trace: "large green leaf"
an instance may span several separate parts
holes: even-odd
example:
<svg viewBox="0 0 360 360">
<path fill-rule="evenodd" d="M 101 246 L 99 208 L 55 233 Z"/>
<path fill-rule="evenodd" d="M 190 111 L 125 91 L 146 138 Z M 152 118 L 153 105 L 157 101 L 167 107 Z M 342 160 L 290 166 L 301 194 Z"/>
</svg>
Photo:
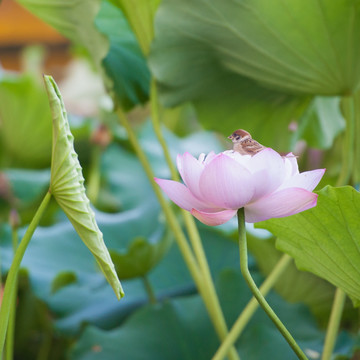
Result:
<svg viewBox="0 0 360 360">
<path fill-rule="evenodd" d="M 135 2 L 124 0 L 110 0 L 117 6 L 122 9 L 132 28 L 137 38 L 141 48 L 144 54 L 148 55 L 153 36 L 154 31 L 153 26 L 154 16 L 158 6 L 161 0 L 138 0 Z"/>
<path fill-rule="evenodd" d="M 103 61 L 103 65 L 109 77 L 106 81 L 112 82 L 111 87 L 124 107 L 129 108 L 137 104 L 142 103 L 148 100 L 149 91 L 150 75 L 145 59 L 140 49 L 136 39 L 128 24 L 128 23 L 121 10 L 106 0 L 102 0 L 100 11 L 95 20 L 95 24 L 101 33 L 108 37 L 110 44 L 109 51 Z"/>
<path fill-rule="evenodd" d="M 316 207 L 304 212 L 282 219 L 273 219 L 261 222 L 257 226 L 267 229 L 277 236 L 277 245 L 280 250 L 293 256 L 299 269 L 309 271 L 327 280 L 336 286 L 344 290 L 351 298 L 357 307 L 360 303 L 360 196 L 359 192 L 350 187 L 333 188 L 328 186 L 319 192 L 318 203 Z"/>
<path fill-rule="evenodd" d="M 5 163 L 14 166 L 27 168 L 31 167 L 36 168 L 49 166 L 51 158 L 51 115 L 46 97 L 46 93 L 43 87 L 38 83 L 34 77 L 29 74 L 19 75 L 4 73 L 0 80 L 0 128 L 1 142 L 3 147 Z"/>
<path fill-rule="evenodd" d="M 309 306 L 313 313 L 322 320 L 328 321 L 328 315 L 330 311 L 333 300 L 334 292 L 335 288 L 326 281 L 312 274 L 299 271 L 293 263 L 287 266 L 285 273 L 280 277 L 275 286 L 275 289 L 283 298 L 292 303 L 302 302 Z M 275 249 L 274 239 L 259 239 L 248 234 L 249 250 L 256 259 L 258 265 L 262 272 L 267 275 L 272 271 L 281 257 L 281 252 Z M 296 282 L 296 287 L 293 286 Z"/>
<path fill-rule="evenodd" d="M 72 41 L 74 44 L 79 45 L 86 49 L 89 54 L 99 69 L 101 61 L 108 51 L 109 45 L 105 38 L 96 28 L 94 22 L 95 17 L 99 10 L 100 6 L 100 0 L 64 0 L 60 1 L 56 0 L 48 0 L 44 2 L 43 0 L 16 0 L 28 10 L 53 27 L 63 35 Z"/>
<path fill-rule="evenodd" d="M 71 222 L 81 238 L 95 257 L 106 278 L 113 288 L 118 298 L 122 297 L 124 294 L 116 273 L 108 251 L 104 243 L 102 234 L 98 227 L 88 199 L 85 193 L 84 181 L 80 165 L 75 151 L 73 145 L 73 137 L 70 131 L 65 108 L 59 91 L 53 79 L 48 76 L 44 76 L 45 84 L 48 94 L 53 120 L 53 142 L 51 172 L 50 191 Z"/>
<path fill-rule="evenodd" d="M 208 41 L 207 33 L 202 37 L 192 36 L 192 30 L 196 31 L 197 27 L 201 27 L 202 16 L 195 19 L 188 17 L 187 10 L 195 5 L 196 1 L 185 5 L 181 10 L 177 9 L 178 4 L 170 1 L 166 1 L 161 4 L 156 19 L 156 35 L 149 61 L 150 67 L 158 82 L 161 100 L 165 106 L 173 106 L 189 101 L 193 101 L 200 121 L 206 128 L 218 131 L 227 136 L 238 128 L 244 128 L 250 131 L 256 139 L 268 146 L 284 152 L 290 150 L 291 140 L 293 133 L 288 127 L 290 122 L 299 119 L 309 103 L 311 96 L 296 96 L 269 89 L 261 86 L 253 80 L 231 70 L 225 69 L 213 47 L 218 48 L 222 46 L 223 40 L 219 43 Z"/>
<path fill-rule="evenodd" d="M 243 0 L 239 1 L 223 0 L 208 1 L 204 0 L 164 0 L 158 12 L 156 33 L 162 41 L 172 42 L 172 47 L 166 52 L 179 53 L 179 60 L 167 66 L 177 72 L 178 77 L 185 77 L 184 82 L 188 81 L 187 74 L 188 64 L 184 64 L 181 51 L 186 44 L 187 52 L 192 54 L 194 67 L 201 67 L 209 56 L 217 67 L 251 78 L 268 87 L 286 92 L 307 94 L 340 95 L 354 92 L 358 87 L 360 80 L 360 47 L 358 41 L 360 34 L 360 3 L 356 0 L 341 0 L 337 1 L 319 0 L 295 0 L 288 2 L 281 0 Z M 194 83 L 200 79 L 194 78 Z"/>
<path fill-rule="evenodd" d="M 295 96 L 281 93 L 261 87 L 253 81 L 247 79 L 241 76 L 225 73 L 219 78 L 220 71 L 217 77 L 212 84 L 204 85 L 203 92 L 200 98 L 193 101 L 200 121 L 203 126 L 208 129 L 215 130 L 226 136 L 230 135 L 233 131 L 239 128 L 243 128 L 250 132 L 256 139 L 266 146 L 269 146 L 281 152 L 286 152 L 292 150 L 294 133 L 289 124 L 294 121 L 298 121 L 311 100 L 308 96 Z M 204 78 L 210 78 L 215 68 L 207 73 L 203 73 Z"/>
<path fill-rule="evenodd" d="M 160 98 L 165 106 L 174 106 L 190 100 L 194 102 L 201 122 L 208 128 L 217 130 L 227 135 L 237 128 L 247 128 L 257 140 L 280 151 L 292 150 L 293 143 L 302 136 L 313 146 L 324 148 L 331 146 L 331 140 L 339 131 L 340 124 L 323 124 L 322 117 L 313 124 L 315 111 L 324 113 L 316 101 L 306 115 L 306 130 L 300 127 L 299 134 L 294 135 L 288 126 L 291 121 L 298 121 L 312 96 L 320 94 L 331 95 L 342 95 L 356 90 L 360 79 L 360 68 L 359 63 L 360 47 L 357 40 L 360 34 L 359 3 L 355 0 L 328 1 L 298 0 L 288 3 L 282 0 L 257 0 L 225 1 L 188 0 L 180 2 L 173 0 L 163 0 L 156 15 L 155 38 L 150 57 L 150 67 L 159 84 Z M 315 131 L 323 131 L 319 141 L 314 140 Z"/>
</svg>

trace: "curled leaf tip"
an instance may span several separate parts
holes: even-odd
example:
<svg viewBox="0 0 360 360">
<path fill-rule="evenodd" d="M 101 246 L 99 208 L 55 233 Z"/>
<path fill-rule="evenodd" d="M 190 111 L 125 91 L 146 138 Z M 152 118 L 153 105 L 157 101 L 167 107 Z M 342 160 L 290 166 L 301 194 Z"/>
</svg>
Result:
<svg viewBox="0 0 360 360">
<path fill-rule="evenodd" d="M 49 99 L 52 114 L 53 124 L 53 137 L 50 191 L 71 222 L 81 239 L 93 254 L 101 270 L 112 287 L 118 299 L 125 296 L 120 282 L 118 278 L 108 250 L 105 245 L 102 234 L 97 225 L 94 213 L 90 206 L 90 202 L 85 193 L 84 180 L 81 167 L 76 153 L 74 149 L 74 139 L 71 133 L 64 104 L 59 90 L 55 82 L 51 76 L 44 75 L 44 79 Z"/>
</svg>

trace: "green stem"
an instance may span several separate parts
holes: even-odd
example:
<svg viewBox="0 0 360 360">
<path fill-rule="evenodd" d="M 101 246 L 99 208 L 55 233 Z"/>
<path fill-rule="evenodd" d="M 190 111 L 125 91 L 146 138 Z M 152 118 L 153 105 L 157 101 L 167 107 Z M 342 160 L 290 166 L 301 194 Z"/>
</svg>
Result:
<svg viewBox="0 0 360 360">
<path fill-rule="evenodd" d="M 344 140 L 342 158 L 342 167 L 341 172 L 336 185 L 341 186 L 349 183 L 353 170 L 354 162 L 355 138 L 356 134 L 355 129 L 355 119 L 354 102 L 354 98 L 348 96 L 342 98 L 342 106 L 344 117 L 346 121 L 345 137 Z"/>
<path fill-rule="evenodd" d="M 27 247 L 35 230 L 36 229 L 45 210 L 51 198 L 51 193 L 48 191 L 44 198 L 31 222 L 28 227 L 26 232 L 19 245 L 17 249 L 11 266 L 8 273 L 5 285 L 3 296 L 2 304 L 0 310 L 0 360 L 2 357 L 4 345 L 8 324 L 11 306 L 14 295 L 15 289 L 16 280 L 21 261 L 25 253 Z"/>
<path fill-rule="evenodd" d="M 10 313 L 9 317 L 8 326 L 6 337 L 6 348 L 5 346 L 6 354 L 6 360 L 12 360 L 14 357 L 13 352 L 14 354 L 14 341 L 15 331 L 16 309 L 17 294 L 18 284 L 18 277 L 16 276 L 14 284 L 13 296 L 12 296 Z M 18 235 L 17 226 L 12 226 L 12 241 L 13 251 L 15 255 L 15 253 L 19 242 Z"/>
<path fill-rule="evenodd" d="M 53 329 L 51 325 L 49 326 L 47 326 L 47 328 L 45 332 L 44 337 L 42 341 L 40 349 L 37 356 L 36 360 L 45 360 L 49 359 L 49 356 L 50 354 L 53 341 Z"/>
<path fill-rule="evenodd" d="M 337 186 L 347 185 L 351 179 L 351 176 L 355 186 L 359 180 L 358 173 L 359 169 L 357 161 L 360 160 L 360 145 L 354 140 L 357 133 L 355 130 L 360 130 L 359 97 L 355 95 L 342 98 L 342 106 L 344 117 L 346 121 L 346 126 L 343 151 L 342 157 L 343 159 L 341 172 L 337 182 Z M 322 360 L 330 360 L 335 344 L 343 310 L 346 298 L 346 294 L 339 288 L 337 288 L 334 299 L 326 334 L 325 342 L 322 356 Z"/>
<path fill-rule="evenodd" d="M 154 174 L 144 152 L 141 148 L 139 143 L 131 127 L 127 118 L 121 109 L 122 108 L 117 108 L 116 112 L 122 125 L 123 125 L 127 132 L 130 141 L 138 158 L 141 163 L 163 211 L 167 221 L 175 236 L 175 238 L 189 270 L 196 284 L 201 287 L 202 281 L 203 280 L 197 263 L 189 245 L 183 233 L 180 225 L 177 220 L 175 215 L 170 206 L 166 201 L 163 196 L 160 189 L 154 180 Z"/>
<path fill-rule="evenodd" d="M 205 253 L 197 227 L 193 218 L 189 212 L 182 210 L 182 214 L 192 247 L 194 251 L 196 259 L 198 263 L 204 279 L 204 286 L 206 287 L 213 314 L 213 322 L 216 330 L 219 336 L 222 341 L 228 336 L 228 329 L 215 288 Z M 173 162 L 167 145 L 162 133 L 161 128 L 159 112 L 159 105 L 155 80 L 153 79 L 151 83 L 151 115 L 154 131 L 161 146 L 173 180 L 178 181 L 180 180 L 178 174 Z M 234 347 L 229 347 L 229 357 L 232 359 L 238 359 L 239 355 Z"/>
<path fill-rule="evenodd" d="M 162 133 L 160 121 L 159 110 L 159 105 L 157 92 L 156 83 L 154 78 L 151 83 L 151 117 L 153 126 L 157 139 L 160 144 L 162 148 L 165 159 L 170 170 L 171 176 L 173 180 L 178 181 L 180 180 L 178 173 L 175 166 L 173 162 L 167 145 Z"/>
<path fill-rule="evenodd" d="M 213 322 L 220 338 L 222 337 L 216 325 L 217 323 L 217 315 L 216 310 L 211 301 L 205 284 L 205 280 L 197 262 L 175 215 L 171 208 L 163 196 L 160 189 L 154 180 L 154 175 L 150 165 L 131 127 L 127 118 L 121 109 L 122 108 L 117 108 L 116 112 L 122 125 L 123 125 L 127 132 L 130 141 L 142 165 L 155 193 L 169 225 L 173 232 L 178 245 L 186 264 L 202 297 L 211 319 Z M 234 360 L 239 358 L 235 348 L 230 358 Z"/>
<path fill-rule="evenodd" d="M 259 306 L 259 304 L 255 297 L 253 297 L 244 309 L 234 324 L 225 340 L 221 345 L 215 354 L 212 360 L 221 360 L 225 357 L 228 350 L 236 341 L 239 337 L 253 315 Z M 259 289 L 262 295 L 266 296 L 283 273 L 291 262 L 292 258 L 288 255 L 284 254 Z"/>
<path fill-rule="evenodd" d="M 92 204 L 96 204 L 97 202 L 100 186 L 100 163 L 102 151 L 101 147 L 97 145 L 94 145 L 92 151 L 91 158 L 91 162 L 88 179 L 87 188 L 87 195 Z"/>
<path fill-rule="evenodd" d="M 239 240 L 240 262 L 240 268 L 244 278 L 253 294 L 263 309 L 276 326 L 280 332 L 296 354 L 299 359 L 304 360 L 309 360 L 308 359 L 291 335 L 272 309 L 265 299 L 256 285 L 249 271 L 248 266 L 247 241 L 246 236 L 245 221 L 245 217 L 244 208 L 238 209 L 238 222 Z"/>
<path fill-rule="evenodd" d="M 359 186 L 360 184 L 360 141 L 355 141 L 354 161 L 353 180 L 354 185 Z M 354 134 L 360 134 L 360 91 L 358 91 L 354 96 L 354 109 L 355 125 L 355 129 Z"/>
<path fill-rule="evenodd" d="M 183 210 L 182 212 L 184 217 L 185 223 L 194 252 L 204 279 L 204 285 L 206 288 L 211 308 L 211 312 L 210 315 L 216 331 L 221 341 L 225 340 L 229 334 L 227 326 L 216 291 L 207 260 L 201 241 L 197 228 L 191 214 Z M 239 355 L 235 347 L 233 345 L 228 348 L 227 354 L 230 359 L 240 359 Z"/>
<path fill-rule="evenodd" d="M 335 344 L 340 323 L 346 298 L 345 292 L 339 288 L 336 289 L 335 295 L 327 330 L 324 347 L 321 360 L 330 360 Z"/>
<path fill-rule="evenodd" d="M 157 302 L 157 300 L 154 292 L 150 282 L 148 276 L 144 275 L 142 278 L 143 283 L 147 294 L 149 299 L 149 302 L 152 304 L 156 304 Z"/>
</svg>

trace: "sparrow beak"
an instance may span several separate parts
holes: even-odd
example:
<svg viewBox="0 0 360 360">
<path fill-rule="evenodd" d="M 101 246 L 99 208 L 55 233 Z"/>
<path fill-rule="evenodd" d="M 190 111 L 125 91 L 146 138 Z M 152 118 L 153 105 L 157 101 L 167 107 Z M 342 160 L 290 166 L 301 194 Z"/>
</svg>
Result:
<svg viewBox="0 0 360 360">
<path fill-rule="evenodd" d="M 226 138 L 231 139 L 234 137 L 231 135 Z"/>
</svg>

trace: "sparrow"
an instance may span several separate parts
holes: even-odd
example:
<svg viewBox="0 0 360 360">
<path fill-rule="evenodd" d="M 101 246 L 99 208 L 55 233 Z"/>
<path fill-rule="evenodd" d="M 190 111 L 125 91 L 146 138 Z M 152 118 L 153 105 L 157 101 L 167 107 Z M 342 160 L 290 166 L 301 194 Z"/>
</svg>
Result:
<svg viewBox="0 0 360 360">
<path fill-rule="evenodd" d="M 242 129 L 238 129 L 229 136 L 227 137 L 232 140 L 233 144 L 233 151 L 235 151 L 241 154 L 242 155 L 250 155 L 252 156 L 264 149 L 265 149 L 265 147 L 251 137 L 251 135 L 246 131 Z"/>
</svg>

